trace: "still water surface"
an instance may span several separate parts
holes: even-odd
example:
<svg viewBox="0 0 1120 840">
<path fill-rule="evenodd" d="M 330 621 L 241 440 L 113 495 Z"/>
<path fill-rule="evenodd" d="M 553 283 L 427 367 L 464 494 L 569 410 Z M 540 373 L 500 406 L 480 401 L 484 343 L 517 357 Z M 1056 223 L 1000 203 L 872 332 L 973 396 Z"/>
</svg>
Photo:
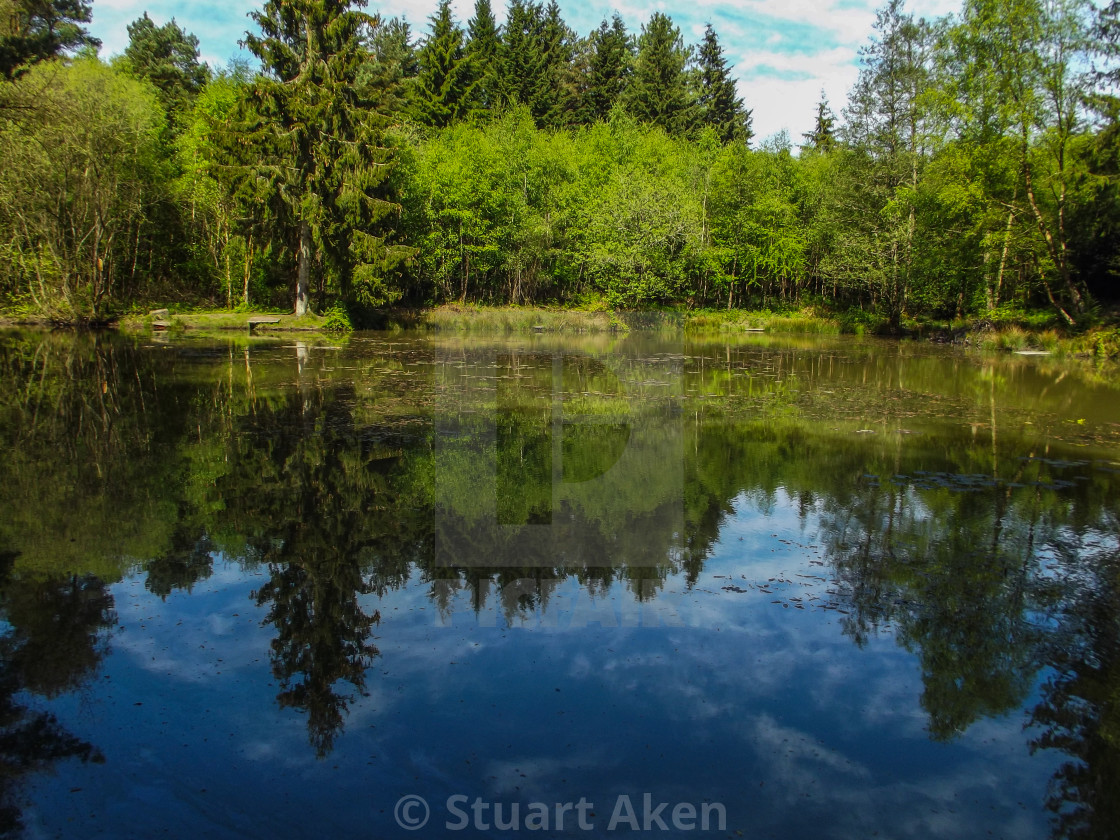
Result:
<svg viewBox="0 0 1120 840">
<path fill-rule="evenodd" d="M 694 342 L 652 337 L 474 339 L 368 334 L 341 343 L 152 343 L 109 336 L 8 334 L 0 347 L 0 834 L 31 837 L 609 837 L 624 835 L 796 838 L 1116 837 L 1120 820 L 1120 401 L 1114 373 L 1021 358 L 983 359 L 919 344 L 803 339 Z M 399 827 L 428 814 L 420 831 Z"/>
</svg>

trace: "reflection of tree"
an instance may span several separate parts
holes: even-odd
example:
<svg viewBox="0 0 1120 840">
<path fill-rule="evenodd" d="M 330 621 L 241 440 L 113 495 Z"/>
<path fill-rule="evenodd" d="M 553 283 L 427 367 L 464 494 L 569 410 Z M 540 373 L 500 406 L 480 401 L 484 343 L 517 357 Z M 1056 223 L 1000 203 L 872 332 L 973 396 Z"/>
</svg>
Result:
<svg viewBox="0 0 1120 840">
<path fill-rule="evenodd" d="M 364 693 L 366 670 L 378 651 L 370 641 L 371 629 L 381 616 L 364 612 L 358 597 L 407 579 L 408 558 L 390 547 L 409 531 L 407 524 L 393 521 L 384 454 L 374 430 L 356 428 L 351 410 L 352 392 L 307 388 L 278 408 L 263 409 L 245 419 L 241 434 L 234 439 L 232 465 L 220 488 L 229 501 L 226 526 L 236 523 L 246 535 L 252 552 L 268 565 L 269 579 L 256 593 L 257 604 L 270 607 L 265 621 L 277 630 L 271 648 L 273 673 L 280 682 L 279 705 L 307 712 L 309 739 L 320 758 L 330 752 L 342 726 L 351 697 L 336 687 L 341 680 Z"/>
<path fill-rule="evenodd" d="M 435 518 L 435 562 L 429 574 L 442 582 L 432 596 L 442 611 L 448 608 L 452 592 L 466 589 L 475 610 L 484 607 L 491 592 L 499 592 L 501 610 L 508 616 L 546 608 L 556 583 L 572 576 L 594 597 L 605 595 L 617 581 L 630 588 L 638 599 L 649 598 L 684 564 L 679 416 L 672 413 L 662 387 L 671 384 L 651 377 L 664 371 L 664 365 L 617 358 L 615 369 L 590 356 L 525 352 L 498 353 L 496 358 L 468 359 L 457 375 L 459 387 L 448 397 L 437 419 Z M 655 384 L 657 396 L 643 399 L 640 389 L 646 379 Z M 495 382 L 493 394 L 472 384 L 479 379 Z"/>
<path fill-rule="evenodd" d="M 1032 739 L 1031 749 L 1059 749 L 1071 758 L 1054 775 L 1046 805 L 1054 814 L 1053 833 L 1056 838 L 1113 838 L 1120 823 L 1120 632 L 1120 553 L 1094 557 L 1087 563 L 1075 555 L 1071 559 L 1086 571 L 1067 582 L 1068 594 L 1062 606 L 1060 628 L 1049 637 L 1044 648 L 1054 673 L 1043 686 L 1042 700 L 1033 711 L 1030 724 L 1042 732 Z"/>
<path fill-rule="evenodd" d="M 32 692 L 50 698 L 77 687 L 88 678 L 105 653 L 103 630 L 115 622 L 113 601 L 101 581 L 91 576 L 74 576 L 58 579 L 25 579 L 11 573 L 16 555 L 0 553 L 0 617 L 11 628 L 0 639 L 0 836 L 18 833 L 21 825 L 20 810 L 16 800 L 18 780 L 31 773 L 44 770 L 59 759 L 76 757 L 84 761 L 104 761 L 97 748 L 65 731 L 52 714 L 27 708 L 15 699 L 22 692 Z"/>
<path fill-rule="evenodd" d="M 151 557 L 164 550 L 176 504 L 172 500 L 179 484 L 175 459 L 156 456 L 162 447 L 178 444 L 190 419 L 179 407 L 189 399 L 192 384 L 177 376 L 175 354 L 146 354 L 133 342 L 102 334 L 36 336 L 35 340 L 0 339 L 0 440 L 5 456 L 0 461 L 0 499 L 5 513 L 0 519 L 0 537 L 21 551 L 21 562 L 49 575 L 88 570 L 107 580 L 120 572 L 122 557 Z"/>
<path fill-rule="evenodd" d="M 195 584 L 210 577 L 213 571 L 212 544 L 207 534 L 196 536 L 180 525 L 171 536 L 171 550 L 147 564 L 146 588 L 164 600 L 174 589 L 183 589 L 190 592 Z"/>
<path fill-rule="evenodd" d="M 1071 836 L 1115 813 L 1104 794 L 1116 768 L 1115 588 L 1075 580 L 1072 590 L 1051 582 L 1038 563 L 1059 534 L 1095 530 L 1117 502 L 1116 481 L 1086 468 L 1078 485 L 1054 489 L 1038 465 L 1021 461 L 1039 438 L 996 425 L 996 398 L 1021 400 L 1040 390 L 1022 368 L 1003 379 L 978 377 L 941 359 L 823 354 L 771 354 L 754 358 L 738 349 L 686 365 L 674 413 L 620 394 L 646 378 L 638 364 L 621 380 L 596 361 L 564 356 L 562 412 L 557 414 L 553 355 L 512 354 L 492 370 L 469 369 L 435 398 L 397 354 L 337 352 L 346 364 L 318 364 L 323 354 L 303 346 L 297 384 L 289 357 L 271 365 L 269 355 L 205 347 L 150 353 L 124 341 L 82 335 L 77 340 L 0 338 L 0 371 L 16 386 L 0 391 L 0 436 L 8 456 L 0 463 L 0 537 L 24 552 L 19 561 L 40 574 L 6 585 L 4 608 L 15 628 L 4 641 L 3 684 L 48 694 L 69 689 L 97 664 L 98 648 L 89 642 L 103 581 L 131 563 L 147 569 L 147 588 L 163 597 L 207 578 L 217 554 L 268 570 L 269 578 L 256 594 L 276 634 L 271 657 L 283 704 L 306 712 L 312 744 L 324 756 L 343 727 L 350 694 L 364 689 L 375 619 L 362 600 L 419 574 L 443 612 L 462 591 L 479 611 L 493 598 L 507 617 L 555 608 L 553 593 L 569 577 L 597 598 L 620 586 L 648 599 L 674 574 L 694 585 L 731 517 L 752 506 L 764 515 L 790 502 L 803 527 L 819 520 L 817 539 L 842 587 L 845 632 L 858 644 L 887 626 L 918 659 L 924 683 L 922 701 L 933 737 L 953 738 L 979 717 L 1014 709 L 1047 663 L 1057 668 L 1034 718 L 1046 731 L 1035 743 L 1071 754 L 1052 800 Z M 971 421 L 976 434 L 925 429 L 906 439 L 890 431 L 929 413 L 924 399 L 961 380 L 935 410 Z M 683 523 L 680 481 L 669 483 L 658 435 L 669 429 L 683 442 Z M 593 480 L 645 446 L 645 461 L 614 483 Z M 973 486 L 918 477 L 918 469 L 1003 479 Z M 1058 377 L 1044 399 L 1067 408 L 1080 396 Z M 488 471 L 498 479 L 484 500 L 477 477 Z M 1091 569 L 1089 561 L 1071 554 L 1060 569 Z M 877 435 L 853 435 L 868 416 Z M 830 432 L 839 421 L 855 417 L 860 425 Z M 548 522 L 548 538 L 523 530 Z M 440 546 L 453 546 L 460 556 L 436 555 Z"/>
<path fill-rule="evenodd" d="M 1032 597 L 1030 580 L 1038 559 L 1024 549 L 1024 539 L 1039 523 L 1001 514 L 1004 489 L 970 492 L 951 490 L 923 491 L 892 485 L 866 488 L 844 509 L 830 502 L 834 516 L 823 537 L 839 579 L 846 587 L 852 614 L 844 622 L 845 632 L 860 644 L 878 625 L 895 624 L 898 641 L 918 656 L 924 687 L 921 703 L 928 714 L 930 735 L 939 740 L 955 737 L 980 717 L 1001 714 L 1018 706 L 1028 694 L 1037 667 L 1036 650 L 1040 634 L 1030 621 L 1029 610 L 1041 607 Z"/>
<path fill-rule="evenodd" d="M 380 614 L 366 615 L 356 597 L 370 591 L 357 567 L 343 561 L 324 560 L 319 552 L 302 553 L 296 555 L 281 554 L 289 559 L 269 561 L 270 580 L 257 593 L 258 605 L 272 604 L 265 620 L 276 628 L 278 637 L 271 642 L 273 675 L 282 683 L 277 700 L 282 708 L 290 707 L 307 712 L 309 739 L 319 757 L 327 756 L 342 725 L 351 698 L 335 689 L 340 680 L 348 682 L 361 693 L 365 688 L 365 671 L 379 650 L 368 641 L 371 629 Z"/>
</svg>

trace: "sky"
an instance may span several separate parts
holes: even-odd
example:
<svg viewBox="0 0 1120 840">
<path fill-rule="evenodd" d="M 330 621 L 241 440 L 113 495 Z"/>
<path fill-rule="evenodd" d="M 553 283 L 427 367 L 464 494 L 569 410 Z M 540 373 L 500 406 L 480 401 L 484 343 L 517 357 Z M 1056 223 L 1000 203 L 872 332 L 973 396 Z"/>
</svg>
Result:
<svg viewBox="0 0 1120 840">
<path fill-rule="evenodd" d="M 655 10 L 671 15 L 687 43 L 698 44 L 709 21 L 718 35 L 747 108 L 752 110 L 755 135 L 760 141 L 785 129 L 795 144 L 812 128 L 822 89 L 838 117 L 859 70 L 858 49 L 869 41 L 880 0 L 699 0 L 673 5 L 658 0 L 559 0 L 564 19 L 578 34 L 585 35 L 617 11 L 631 31 L 637 33 Z M 248 13 L 262 4 L 256 0 L 93 0 L 92 34 L 103 41 L 103 57 L 121 53 L 128 42 L 126 26 L 146 11 L 158 26 L 174 17 L 183 29 L 199 37 L 201 58 L 215 67 L 224 67 L 231 57 L 250 57 L 237 46 L 250 24 Z M 384 0 L 370 3 L 369 9 L 386 17 L 403 16 L 418 35 L 427 31 L 427 19 L 436 9 L 436 0 Z M 910 0 L 906 7 L 918 16 L 934 17 L 957 11 L 961 0 Z M 453 0 L 451 9 L 462 26 L 473 15 L 473 0 Z M 491 0 L 496 14 L 500 15 L 504 0 Z"/>
</svg>

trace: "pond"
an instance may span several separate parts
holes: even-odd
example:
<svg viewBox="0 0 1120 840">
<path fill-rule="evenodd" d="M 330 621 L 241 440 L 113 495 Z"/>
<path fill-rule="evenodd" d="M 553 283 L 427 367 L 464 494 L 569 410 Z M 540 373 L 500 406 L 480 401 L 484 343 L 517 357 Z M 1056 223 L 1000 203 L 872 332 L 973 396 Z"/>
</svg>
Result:
<svg viewBox="0 0 1120 840">
<path fill-rule="evenodd" d="M 1113 837 L 1120 822 L 1120 398 L 1114 372 L 1021 357 L 987 358 L 917 343 L 749 336 L 707 341 L 668 336 L 471 338 L 413 334 L 357 334 L 341 343 L 157 341 L 91 334 L 0 334 L 0 835 L 36 837 L 346 838 L 676 835 L 756 838 Z"/>
</svg>

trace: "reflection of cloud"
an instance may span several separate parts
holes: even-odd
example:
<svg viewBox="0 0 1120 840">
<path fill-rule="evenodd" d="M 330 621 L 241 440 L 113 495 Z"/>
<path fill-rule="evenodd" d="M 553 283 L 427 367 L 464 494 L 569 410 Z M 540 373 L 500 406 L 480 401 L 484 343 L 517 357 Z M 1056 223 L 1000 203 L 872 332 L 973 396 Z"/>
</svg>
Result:
<svg viewBox="0 0 1120 840">
<path fill-rule="evenodd" d="M 222 564 L 191 596 L 175 592 L 163 603 L 134 578 L 113 589 L 125 630 L 113 639 L 117 653 L 187 719 L 199 715 L 182 740 L 219 742 L 231 774 L 275 780 L 282 800 L 307 788 L 354 802 L 365 796 L 380 808 L 402 792 L 418 792 L 436 804 L 455 792 L 501 801 L 574 801 L 584 794 L 608 812 L 614 796 L 651 790 L 661 800 L 695 801 L 704 797 L 728 803 L 730 829 L 758 836 L 945 838 L 983 835 L 989 827 L 1022 838 L 1039 837 L 1044 827 L 1035 810 L 1020 810 L 1016 801 L 1044 788 L 1051 765 L 1040 759 L 1021 760 L 1026 748 L 1016 719 L 983 720 L 952 745 L 930 744 L 918 700 L 922 685 L 911 655 L 885 636 L 856 649 L 830 614 L 781 608 L 759 593 L 722 590 L 730 574 L 742 585 L 799 570 L 814 554 L 793 544 L 771 554 L 772 535 L 808 545 L 814 525 L 788 513 L 792 500 L 778 490 L 771 520 L 759 517 L 747 499 L 740 497 L 697 587 L 689 591 L 678 577 L 658 599 L 681 613 L 687 626 L 652 630 L 636 627 L 569 629 L 528 624 L 525 629 L 439 624 L 424 581 L 416 573 L 404 588 L 362 598 L 363 609 L 382 612 L 376 643 L 383 653 L 369 669 L 365 696 L 356 695 L 332 760 L 344 769 L 335 774 L 307 748 L 304 716 L 276 707 L 266 658 L 273 634 L 247 596 L 254 579 Z M 183 766 L 153 761 L 143 771 L 164 785 Z M 247 800 L 230 793 L 222 812 L 238 813 Z M 210 628 L 230 621 L 235 632 L 216 636 Z M 155 737 L 150 721 L 137 739 L 143 743 Z M 132 730 L 115 736 L 132 749 Z M 118 662 L 112 684 L 119 691 L 122 669 Z M 120 703 L 131 716 L 131 696 Z M 611 595 L 632 597 L 619 586 Z"/>
<path fill-rule="evenodd" d="M 113 647 L 132 656 L 142 669 L 188 683 L 203 683 L 221 680 L 223 673 L 249 667 L 267 657 L 269 633 L 259 627 L 257 610 L 250 600 L 250 580 L 231 564 L 217 564 L 214 573 L 204 584 L 195 586 L 192 595 L 180 590 L 172 592 L 165 601 L 143 588 L 142 578 L 133 578 L 113 587 L 120 630 L 113 638 Z"/>
<path fill-rule="evenodd" d="M 781 724 L 769 714 L 761 714 L 749 729 L 750 737 L 760 754 L 770 757 L 770 769 L 787 790 L 803 789 L 824 771 L 833 770 L 863 781 L 869 781 L 872 775 L 866 767 L 825 746 L 820 740 L 798 730 Z"/>
<path fill-rule="evenodd" d="M 490 762 L 484 770 L 490 791 L 497 796 L 508 796 L 516 792 L 524 798 L 527 792 L 530 796 L 536 791 L 545 793 L 561 786 L 561 778 L 573 771 L 580 771 L 589 767 L 601 768 L 613 764 L 600 749 L 577 754 L 569 753 L 562 758 L 525 756 L 513 759 L 506 759 Z"/>
</svg>

